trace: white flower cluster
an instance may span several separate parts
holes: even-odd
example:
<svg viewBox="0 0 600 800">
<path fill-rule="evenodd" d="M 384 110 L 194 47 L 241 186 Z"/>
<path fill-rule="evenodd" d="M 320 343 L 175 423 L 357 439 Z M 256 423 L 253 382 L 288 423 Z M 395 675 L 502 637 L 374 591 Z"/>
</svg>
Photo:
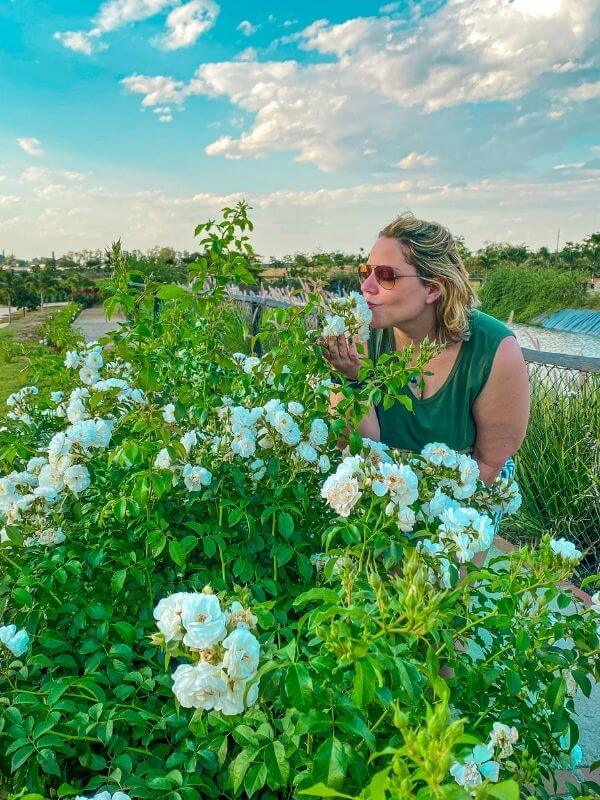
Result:
<svg viewBox="0 0 600 800">
<path fill-rule="evenodd" d="M 575 544 L 564 538 L 558 539 L 551 539 L 549 544 L 552 551 L 559 558 L 569 563 L 576 564 L 581 560 L 583 553 L 576 548 Z"/>
<path fill-rule="evenodd" d="M 376 496 L 385 500 L 384 513 L 393 517 L 400 531 L 410 535 L 418 522 L 433 536 L 419 540 L 418 549 L 435 558 L 439 574 L 431 572 L 432 583 L 438 580 L 445 586 L 450 586 L 450 558 L 461 563 L 471 561 L 475 553 L 486 550 L 491 546 L 494 535 L 494 524 L 491 517 L 472 506 L 492 495 L 499 509 L 514 508 L 518 492 L 512 487 L 507 493 L 502 486 L 499 494 L 489 493 L 479 481 L 478 464 L 466 454 L 459 454 L 442 444 L 436 443 L 426 446 L 420 456 L 413 457 L 408 464 L 394 461 L 385 445 L 363 438 L 364 452 L 354 456 L 347 454 L 335 472 L 326 479 L 322 487 L 321 495 L 335 512 L 347 518 L 367 491 L 368 506 Z M 472 504 L 467 507 L 463 501 L 472 497 Z"/>
<path fill-rule="evenodd" d="M 86 490 L 91 482 L 90 472 L 84 462 L 90 458 L 93 450 L 104 449 L 109 445 L 116 420 L 112 418 L 79 420 L 62 432 L 55 433 L 44 451 L 45 455 L 32 457 L 23 471 L 14 471 L 0 479 L 0 511 L 9 525 L 21 519 L 26 510 L 30 516 L 36 517 L 40 532 L 26 541 L 27 545 L 36 543 L 53 545 L 65 540 L 61 528 L 55 530 L 44 523 L 44 517 L 48 506 L 54 505 L 66 490 L 76 495 Z M 7 541 L 6 530 L 0 531 L 0 541 Z"/>
<path fill-rule="evenodd" d="M 35 386 L 26 386 L 8 396 L 6 403 L 10 410 L 7 413 L 7 418 L 21 422 L 28 426 L 33 425 L 33 420 L 30 414 L 31 408 L 28 399 L 34 397 L 39 394 L 39 389 Z"/>
<path fill-rule="evenodd" d="M 294 401 L 284 404 L 280 399 L 272 399 L 262 406 L 248 408 L 234 405 L 230 398 L 223 398 L 224 404 L 219 410 L 219 415 L 226 427 L 224 434 L 213 438 L 212 447 L 213 453 L 223 453 L 228 457 L 238 456 L 244 459 L 252 458 L 251 468 L 255 480 L 260 480 L 265 472 L 264 460 L 256 457 L 257 451 L 269 452 L 279 444 L 294 448 L 293 455 L 294 460 L 303 465 L 312 465 L 321 472 L 327 472 L 331 466 L 327 455 L 319 451 L 327 445 L 329 429 L 326 423 L 321 418 L 313 418 L 309 425 L 303 418 L 305 409 L 302 404 Z"/>
<path fill-rule="evenodd" d="M 83 350 L 67 352 L 64 363 L 67 368 L 78 369 L 78 375 L 81 382 L 91 390 L 97 392 L 107 392 L 118 388 L 117 401 L 124 405 L 120 415 L 124 414 L 134 404 L 144 404 L 146 399 L 142 391 L 131 385 L 131 364 L 121 359 L 116 359 L 105 364 L 102 348 L 97 342 L 89 342 Z M 65 415 L 72 421 L 71 417 L 80 413 L 84 415 L 84 409 L 73 401 L 73 395 L 69 404 L 71 408 L 71 415 L 65 405 L 57 407 L 57 416 Z M 90 396 L 89 392 L 85 389 L 78 390 L 80 399 Z"/>
<path fill-rule="evenodd" d="M 118 791 L 113 794 L 105 790 L 105 791 L 100 792 L 90 798 L 89 800 L 131 800 L 130 796 L 123 792 Z M 76 796 L 74 800 L 88 800 L 89 799 L 81 796 Z"/>
<path fill-rule="evenodd" d="M 469 790 L 481 784 L 485 778 L 491 782 L 497 782 L 499 778 L 500 765 L 499 761 L 513 754 L 513 745 L 518 739 L 518 730 L 514 727 L 510 727 L 502 723 L 494 722 L 489 741 L 486 745 L 477 745 L 464 763 L 455 762 L 451 768 L 450 773 L 458 784 Z M 496 751 L 497 760 L 493 760 Z M 474 796 L 476 792 L 470 792 Z"/>
<path fill-rule="evenodd" d="M 172 675 L 174 694 L 182 707 L 221 711 L 225 715 L 240 714 L 255 703 L 258 697 L 258 683 L 256 679 L 260 656 L 260 643 L 251 631 L 256 625 L 256 617 L 238 602 L 233 602 L 228 612 L 222 610 L 218 597 L 207 586 L 202 593 L 177 593 L 160 601 L 153 612 L 157 625 L 166 643 L 179 642 L 188 649 L 194 663 L 180 664 Z"/>
<path fill-rule="evenodd" d="M 15 657 L 19 657 L 27 651 L 29 644 L 29 635 L 25 629 L 17 630 L 16 625 L 12 624 L 6 626 L 0 626 L 0 643 L 4 645 Z"/>
<path fill-rule="evenodd" d="M 191 493 L 197 492 L 211 484 L 213 476 L 209 470 L 195 463 L 190 463 L 199 458 L 198 445 L 206 440 L 206 436 L 198 429 L 191 429 L 186 431 L 180 436 L 179 440 L 186 453 L 186 460 L 173 460 L 167 448 L 162 448 L 157 455 L 154 462 L 154 468 L 168 470 L 173 474 L 172 485 L 176 486 L 182 478 L 187 491 Z M 175 406 L 169 403 L 163 410 L 163 416 L 167 422 L 175 422 L 174 412 Z"/>
<path fill-rule="evenodd" d="M 421 452 L 421 456 L 430 464 L 435 467 L 442 467 L 453 470 L 457 475 L 444 478 L 440 482 L 440 486 L 449 488 L 456 500 L 462 500 L 470 498 L 478 488 L 479 474 L 479 468 L 477 462 L 465 453 L 458 453 L 442 443 L 435 442 L 425 446 Z"/>
<path fill-rule="evenodd" d="M 328 300 L 328 306 L 325 312 L 325 322 L 321 334 L 323 338 L 342 336 L 356 336 L 362 341 L 367 341 L 369 337 L 372 314 L 362 294 L 354 291 L 344 298 Z"/>
<path fill-rule="evenodd" d="M 280 391 L 284 389 L 284 383 L 280 379 L 280 375 L 291 373 L 290 367 L 285 364 L 278 369 L 276 375 L 273 366 L 272 357 L 268 355 L 260 357 L 237 352 L 232 354 L 232 358 L 239 367 L 245 374 L 263 377 L 267 385 Z"/>
</svg>

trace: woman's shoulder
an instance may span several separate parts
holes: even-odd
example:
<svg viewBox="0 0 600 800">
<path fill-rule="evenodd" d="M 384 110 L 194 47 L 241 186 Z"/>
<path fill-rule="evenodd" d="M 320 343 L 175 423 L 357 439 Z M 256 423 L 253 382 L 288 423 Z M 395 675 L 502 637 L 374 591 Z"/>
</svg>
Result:
<svg viewBox="0 0 600 800">
<path fill-rule="evenodd" d="M 469 324 L 473 343 L 478 340 L 497 345 L 501 341 L 507 337 L 516 335 L 508 326 L 496 318 L 477 309 L 473 309 L 470 315 Z"/>
</svg>

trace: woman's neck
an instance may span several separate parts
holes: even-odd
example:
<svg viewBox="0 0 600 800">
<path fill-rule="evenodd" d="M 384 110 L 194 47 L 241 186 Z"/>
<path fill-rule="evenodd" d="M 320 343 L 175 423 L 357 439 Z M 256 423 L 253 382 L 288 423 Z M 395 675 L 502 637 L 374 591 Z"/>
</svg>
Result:
<svg viewBox="0 0 600 800">
<path fill-rule="evenodd" d="M 418 352 L 425 337 L 431 341 L 435 341 L 437 334 L 437 328 L 435 316 L 432 314 L 407 322 L 403 322 L 401 326 L 393 326 L 394 335 L 398 349 L 402 349 L 413 343 Z"/>
</svg>

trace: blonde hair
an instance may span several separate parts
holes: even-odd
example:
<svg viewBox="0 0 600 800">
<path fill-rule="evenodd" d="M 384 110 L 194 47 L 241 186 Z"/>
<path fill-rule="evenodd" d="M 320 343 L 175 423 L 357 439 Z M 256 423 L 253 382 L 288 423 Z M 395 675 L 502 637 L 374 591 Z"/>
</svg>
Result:
<svg viewBox="0 0 600 800">
<path fill-rule="evenodd" d="M 458 252 L 455 240 L 448 229 L 440 224 L 419 219 L 410 212 L 404 212 L 380 231 L 379 236 L 396 239 L 401 246 L 408 262 L 414 266 L 419 276 L 423 281 L 435 284 L 440 289 L 441 295 L 436 304 L 437 334 L 443 342 L 464 340 L 470 338 L 469 319 L 470 313 L 477 303 L 476 297 L 470 285 L 468 272 Z"/>
</svg>

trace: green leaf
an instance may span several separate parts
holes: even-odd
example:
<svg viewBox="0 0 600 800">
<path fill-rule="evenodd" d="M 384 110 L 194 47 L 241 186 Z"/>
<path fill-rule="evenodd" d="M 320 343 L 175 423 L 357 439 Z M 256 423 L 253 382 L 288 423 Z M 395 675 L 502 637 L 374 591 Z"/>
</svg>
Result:
<svg viewBox="0 0 600 800">
<path fill-rule="evenodd" d="M 499 800 L 519 800 L 519 786 L 514 780 L 509 780 L 496 784 L 489 784 L 487 787 L 488 793 Z"/>
<path fill-rule="evenodd" d="M 311 706 L 313 689 L 312 681 L 306 667 L 300 663 L 289 664 L 286 672 L 285 683 L 286 692 L 289 700 L 297 709 L 306 710 Z"/>
<path fill-rule="evenodd" d="M 122 640 L 128 644 L 133 644 L 137 637 L 137 633 L 136 628 L 132 625 L 124 621 L 118 621 L 114 626 Z"/>
<path fill-rule="evenodd" d="M 30 744 L 28 744 L 15 752 L 11 761 L 11 772 L 15 772 L 19 767 L 23 765 L 34 751 L 34 747 Z"/>
<path fill-rule="evenodd" d="M 365 709 L 375 695 L 376 685 L 376 679 L 375 672 L 371 664 L 367 659 L 355 661 L 355 674 L 352 692 L 352 701 L 357 708 Z"/>
<path fill-rule="evenodd" d="M 264 763 L 267 769 L 267 782 L 270 788 L 274 790 L 287 784 L 289 773 L 289 764 L 286 757 L 284 746 L 277 741 L 267 743 L 264 749 Z"/>
<path fill-rule="evenodd" d="M 267 778 L 267 769 L 264 764 L 254 763 L 249 768 L 244 781 L 244 788 L 249 797 L 264 786 Z"/>
<path fill-rule="evenodd" d="M 547 701 L 551 709 L 555 711 L 562 708 L 567 691 L 567 685 L 565 679 L 562 677 L 556 677 L 548 687 L 547 692 Z"/>
<path fill-rule="evenodd" d="M 337 605 L 340 599 L 337 593 L 331 589 L 321 588 L 315 588 L 304 592 L 295 599 L 293 604 L 296 609 L 307 603 L 313 601 L 321 601 Z"/>
<path fill-rule="evenodd" d="M 229 773 L 232 781 L 234 793 L 237 793 L 243 781 L 248 768 L 256 757 L 258 751 L 243 749 L 231 763 L 229 769 Z"/>
<path fill-rule="evenodd" d="M 348 798 L 348 800 L 354 800 L 353 796 L 341 793 L 328 787 L 321 782 L 320 782 L 307 789 L 300 790 L 296 793 L 303 795 L 308 795 L 322 797 L 335 797 Z"/>
<path fill-rule="evenodd" d="M 349 447 L 351 455 L 355 455 L 361 452 L 363 445 L 362 438 L 358 432 L 352 431 L 349 437 L 348 442 Z"/>
<path fill-rule="evenodd" d="M 113 593 L 117 594 L 122 588 L 124 584 L 127 574 L 127 570 L 123 569 L 117 571 L 113 573 L 111 580 L 111 589 Z"/>
<path fill-rule="evenodd" d="M 517 673 L 513 671 L 509 671 L 506 675 L 506 684 L 509 695 L 516 696 L 521 688 L 522 682 L 520 677 Z"/>
<path fill-rule="evenodd" d="M 183 567 L 185 564 L 186 555 L 180 543 L 176 540 L 170 540 L 168 547 L 169 555 L 176 565 Z"/>
<path fill-rule="evenodd" d="M 37 756 L 37 760 L 45 773 L 60 776 L 60 769 L 57 762 L 55 753 L 49 749 L 42 749 Z"/>
<path fill-rule="evenodd" d="M 283 537 L 287 540 L 292 536 L 294 529 L 294 523 L 293 519 L 289 513 L 285 512 L 280 512 L 278 519 L 278 525 L 279 531 Z"/>
<path fill-rule="evenodd" d="M 191 296 L 186 290 L 175 284 L 166 284 L 158 291 L 156 296 L 160 299 L 165 300 L 169 300 L 182 298 Z"/>
<path fill-rule="evenodd" d="M 334 737 L 330 737 L 321 744 L 314 758 L 312 775 L 315 779 L 323 783 L 327 786 L 335 788 L 340 788 L 343 783 L 345 777 L 347 766 L 347 759 L 346 752 L 342 743 Z"/>
<path fill-rule="evenodd" d="M 396 658 L 395 663 L 402 684 L 407 694 L 412 702 L 416 703 L 419 697 L 420 693 L 419 674 L 416 668 L 411 664 L 400 658 Z"/>
</svg>

